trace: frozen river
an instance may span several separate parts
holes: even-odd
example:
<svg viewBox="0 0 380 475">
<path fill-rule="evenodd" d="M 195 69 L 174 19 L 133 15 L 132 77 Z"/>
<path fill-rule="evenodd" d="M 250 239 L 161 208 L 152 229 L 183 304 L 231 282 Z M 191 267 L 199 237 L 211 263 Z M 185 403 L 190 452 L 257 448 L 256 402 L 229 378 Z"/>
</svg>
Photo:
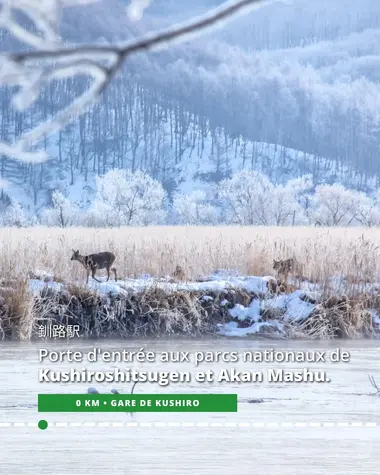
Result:
<svg viewBox="0 0 380 475">
<path fill-rule="evenodd" d="M 243 364 L 209 363 L 195 369 L 192 363 L 158 363 L 153 365 L 137 364 L 138 369 L 193 371 L 210 369 L 217 373 L 223 368 L 266 372 L 268 368 L 283 368 L 287 370 L 298 370 L 306 366 L 314 370 L 326 371 L 331 383 L 245 383 L 201 384 L 195 381 L 163 387 L 153 384 L 137 384 L 135 393 L 237 393 L 239 397 L 238 413 L 137 413 L 132 416 L 121 413 L 37 414 L 37 393 L 85 393 L 89 386 L 95 386 L 102 392 L 109 392 L 113 386 L 121 392 L 130 392 L 131 384 L 118 385 L 42 383 L 38 382 L 38 371 L 42 367 L 38 360 L 39 347 L 50 347 L 39 343 L 0 343 L 0 424 L 0 474 L 143 474 L 190 474 L 205 475 L 220 473 L 241 475 L 257 473 L 282 475 L 305 474 L 374 474 L 379 472 L 378 448 L 380 441 L 380 398 L 369 395 L 373 390 L 367 377 L 371 373 L 380 384 L 380 343 L 375 341 L 338 342 L 271 342 L 218 340 L 196 342 L 184 340 L 136 341 L 107 341 L 97 342 L 54 343 L 49 349 L 67 349 L 68 345 L 84 353 L 95 347 L 117 351 L 143 348 L 159 353 L 163 351 L 257 351 L 266 349 L 331 352 L 339 346 L 351 355 L 349 363 L 281 364 Z M 27 426 L 45 418 L 50 425 L 46 431 Z M 84 364 L 49 364 L 52 369 L 83 368 Z M 94 369 L 111 369 L 115 364 L 95 363 Z M 265 402 L 257 404 L 248 403 L 253 398 L 261 398 Z M 13 423 L 24 423 L 22 427 L 15 427 Z M 66 423 L 59 428 L 55 423 Z"/>
</svg>

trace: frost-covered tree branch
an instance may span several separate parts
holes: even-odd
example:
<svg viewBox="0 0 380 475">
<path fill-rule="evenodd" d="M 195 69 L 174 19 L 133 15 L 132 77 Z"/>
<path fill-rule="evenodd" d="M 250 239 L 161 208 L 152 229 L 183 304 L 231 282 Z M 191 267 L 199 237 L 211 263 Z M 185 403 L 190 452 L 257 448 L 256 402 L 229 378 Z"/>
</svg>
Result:
<svg viewBox="0 0 380 475">
<path fill-rule="evenodd" d="M 96 102 L 127 58 L 134 54 L 144 51 L 156 51 L 165 48 L 173 42 L 184 42 L 212 27 L 219 27 L 237 15 L 271 3 L 285 2 L 285 0 L 240 0 L 230 1 L 202 16 L 184 24 L 176 25 L 166 30 L 154 33 L 141 39 L 110 45 L 99 44 L 78 46 L 64 46 L 59 34 L 59 20 L 62 7 L 91 3 L 97 0 L 9 0 L 0 0 L 0 27 L 6 30 L 33 50 L 13 54 L 3 54 L 0 60 L 0 84 L 18 87 L 19 91 L 13 98 L 13 105 L 18 111 L 22 111 L 33 105 L 39 96 L 43 86 L 53 80 L 69 78 L 79 75 L 90 76 L 91 86 L 79 97 L 74 99 L 69 105 L 47 121 L 40 123 L 22 136 L 14 143 L 0 143 L 0 154 L 10 156 L 24 162 L 37 163 L 47 159 L 47 153 L 37 148 L 44 137 L 62 129 Z M 37 33 L 28 30 L 15 19 L 15 11 L 20 11 L 31 20 Z M 145 0 L 140 2 L 133 1 L 128 9 L 138 18 L 149 3 Z"/>
</svg>

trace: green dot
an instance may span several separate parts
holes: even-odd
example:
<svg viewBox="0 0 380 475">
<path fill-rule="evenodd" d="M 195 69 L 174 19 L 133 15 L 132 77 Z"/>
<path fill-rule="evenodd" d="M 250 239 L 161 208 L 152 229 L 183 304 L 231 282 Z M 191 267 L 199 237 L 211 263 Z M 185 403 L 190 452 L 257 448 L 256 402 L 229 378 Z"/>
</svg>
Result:
<svg viewBox="0 0 380 475">
<path fill-rule="evenodd" d="M 45 420 L 41 420 L 38 422 L 38 426 L 40 430 L 46 430 L 48 427 L 48 422 Z"/>
</svg>

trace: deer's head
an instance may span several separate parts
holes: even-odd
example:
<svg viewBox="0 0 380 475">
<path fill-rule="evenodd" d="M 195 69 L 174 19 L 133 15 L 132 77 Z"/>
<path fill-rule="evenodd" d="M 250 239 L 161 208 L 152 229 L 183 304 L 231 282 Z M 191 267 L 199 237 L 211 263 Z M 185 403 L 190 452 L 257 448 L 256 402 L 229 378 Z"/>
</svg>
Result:
<svg viewBox="0 0 380 475">
<path fill-rule="evenodd" d="M 279 261 L 273 260 L 273 270 L 274 268 L 276 270 L 280 268 L 281 260 Z"/>
<path fill-rule="evenodd" d="M 75 251 L 76 250 L 73 250 L 73 254 L 71 258 L 71 261 L 78 260 L 79 260 L 80 254 L 79 255 L 79 250 Z"/>
</svg>

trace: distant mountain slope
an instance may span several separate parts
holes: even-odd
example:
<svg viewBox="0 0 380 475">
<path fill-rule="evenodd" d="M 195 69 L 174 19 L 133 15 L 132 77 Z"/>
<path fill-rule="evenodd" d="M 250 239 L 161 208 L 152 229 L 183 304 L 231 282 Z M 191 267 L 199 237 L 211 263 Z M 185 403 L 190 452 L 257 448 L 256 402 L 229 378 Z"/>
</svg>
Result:
<svg viewBox="0 0 380 475">
<path fill-rule="evenodd" d="M 37 211 L 48 204 L 53 188 L 66 189 L 75 200 L 86 202 L 91 196 L 96 176 L 114 168 L 144 169 L 163 183 L 168 191 L 201 187 L 211 189 L 218 180 L 243 167 L 261 170 L 277 182 L 311 172 L 315 183 L 336 181 L 369 192 L 378 184 L 380 173 L 378 154 L 380 143 L 380 28 L 380 2 L 368 0 L 295 0 L 289 4 L 276 4 L 242 17 L 217 30 L 187 44 L 179 45 L 159 54 L 140 54 L 128 60 L 122 75 L 116 78 L 100 102 L 64 131 L 43 144 L 49 152 L 50 162 L 36 166 L 24 165 L 0 156 L 0 175 L 12 183 L 8 193 Z M 89 6 L 69 9 L 63 17 L 62 34 L 66 41 L 80 43 L 103 39 L 109 41 L 133 38 L 178 20 L 184 20 L 222 2 L 215 0 L 200 0 L 184 2 L 153 0 L 141 21 L 131 23 L 126 14 L 124 1 L 104 0 Z M 30 127 L 31 123 L 53 114 L 88 85 L 82 77 L 74 82 L 54 83 L 42 93 L 34 109 L 18 115 L 10 106 L 10 90 L 0 90 L 1 140 L 10 140 Z M 1 40 L 4 49 L 19 47 L 3 34 Z"/>
<path fill-rule="evenodd" d="M 211 136 L 209 133 L 203 140 L 203 151 L 201 141 L 194 144 L 189 136 L 183 140 L 182 158 L 179 163 L 175 163 L 176 150 L 170 146 L 166 147 L 167 166 L 165 175 L 156 177 L 165 183 L 169 192 L 179 191 L 187 194 L 196 189 L 205 191 L 208 198 L 213 199 L 216 183 L 221 179 L 230 177 L 234 172 L 244 169 L 260 171 L 268 176 L 273 183 L 283 184 L 292 179 L 308 174 L 313 176 L 314 185 L 325 183 L 341 183 L 350 188 L 361 190 L 372 195 L 378 184 L 376 177 L 370 177 L 355 173 L 347 167 L 338 167 L 336 162 L 272 144 L 246 141 L 229 141 L 226 145 L 224 134 Z M 97 173 L 90 170 L 85 181 L 84 174 L 76 173 L 73 178 L 69 167 L 62 167 L 55 161 L 55 165 L 51 170 L 51 179 L 44 184 L 48 194 L 55 189 L 59 189 L 73 201 L 86 209 L 90 204 L 95 194 Z M 39 194 L 38 202 L 34 205 L 33 191 L 27 186 L 19 184 L 11 186 L 7 192 L 10 198 L 20 202 L 24 208 L 36 211 L 41 210 L 46 204 L 47 194 Z M 142 142 L 136 152 L 138 162 L 143 162 L 145 154 L 145 147 Z"/>
</svg>

